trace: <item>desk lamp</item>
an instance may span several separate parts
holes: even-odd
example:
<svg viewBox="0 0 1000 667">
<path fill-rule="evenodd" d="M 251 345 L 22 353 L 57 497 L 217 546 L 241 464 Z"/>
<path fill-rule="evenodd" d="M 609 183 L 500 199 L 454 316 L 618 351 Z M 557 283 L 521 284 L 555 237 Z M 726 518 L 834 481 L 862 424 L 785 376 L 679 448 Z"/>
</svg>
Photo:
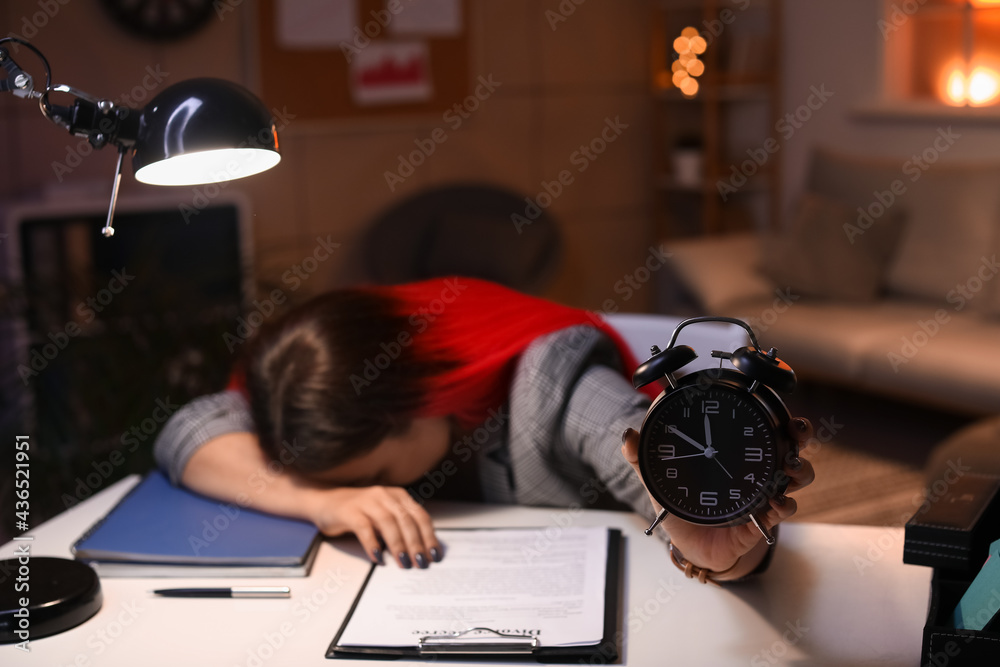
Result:
<svg viewBox="0 0 1000 667">
<path fill-rule="evenodd" d="M 102 233 L 107 238 L 114 234 L 112 223 L 125 154 L 130 151 L 136 180 L 153 185 L 191 185 L 232 180 L 259 173 L 276 165 L 280 160 L 277 134 L 269 111 L 258 98 L 241 86 L 221 79 L 201 78 L 183 81 L 166 88 L 140 111 L 99 99 L 66 85 L 52 85 L 49 63 L 43 54 L 31 44 L 17 37 L 0 38 L 0 65 L 6 72 L 6 79 L 0 79 L 0 93 L 9 91 L 19 98 L 37 99 L 43 115 L 72 134 L 86 139 L 95 149 L 113 144 L 119 151 L 108 214 Z M 36 91 L 33 78 L 20 68 L 3 45 L 13 41 L 28 48 L 41 60 L 45 69 L 45 88 Z M 66 93 L 75 97 L 69 106 L 54 105 L 49 98 L 52 93 Z"/>
</svg>

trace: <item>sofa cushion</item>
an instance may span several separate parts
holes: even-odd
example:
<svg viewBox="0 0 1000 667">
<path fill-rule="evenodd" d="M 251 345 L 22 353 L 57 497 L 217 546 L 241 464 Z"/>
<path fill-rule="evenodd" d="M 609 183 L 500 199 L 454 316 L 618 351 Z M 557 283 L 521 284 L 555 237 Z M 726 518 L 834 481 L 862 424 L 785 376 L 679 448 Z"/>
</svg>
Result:
<svg viewBox="0 0 1000 667">
<path fill-rule="evenodd" d="M 891 337 L 883 347 L 875 346 L 867 353 L 859 379 L 861 387 L 937 405 L 960 412 L 995 414 L 1000 403 L 1000 344 L 1000 328 L 996 322 L 988 322 L 974 313 L 963 313 L 943 308 L 936 311 L 942 318 L 935 329 L 934 311 L 927 311 L 923 319 L 909 322 L 909 330 L 904 335 Z"/>
<path fill-rule="evenodd" d="M 799 299 L 776 307 L 770 300 L 747 305 L 737 312 L 754 330 L 762 347 L 775 347 L 780 357 L 805 378 L 839 382 L 851 382 L 860 377 L 868 356 L 873 349 L 881 350 L 911 331 L 915 321 L 926 314 L 926 305 L 904 305 L 883 300 L 859 303 Z"/>
<path fill-rule="evenodd" d="M 859 303 L 807 301 L 802 299 L 777 312 L 769 301 L 749 304 L 737 314 L 752 326 L 762 347 L 776 347 L 779 357 L 788 363 L 801 378 L 842 384 L 855 389 L 896 396 L 945 409 L 976 414 L 995 413 L 1000 402 L 1000 354 L 993 353 L 997 349 L 998 323 L 981 318 L 975 313 L 963 312 L 918 301 L 898 299 Z"/>
<path fill-rule="evenodd" d="M 755 232 L 718 236 L 673 240 L 665 244 L 665 249 L 670 257 L 675 274 L 697 297 L 706 313 L 716 315 L 731 315 L 729 311 L 739 303 L 774 297 L 775 286 L 758 272 L 760 253 L 760 238 Z"/>
<path fill-rule="evenodd" d="M 852 209 L 858 225 L 874 229 L 888 219 L 886 215 L 896 209 L 907 211 L 907 225 L 887 275 L 888 289 L 900 294 L 945 302 L 957 287 L 968 283 L 981 263 L 985 250 L 996 248 L 1000 229 L 1000 163 L 974 164 L 918 163 L 912 159 L 891 161 L 848 157 L 823 148 L 814 151 L 807 182 L 809 190 L 837 200 Z M 974 311 L 985 312 L 990 309 L 989 298 L 971 299 L 968 304 Z M 932 147 L 935 137 L 931 137 L 927 145 Z"/>
<path fill-rule="evenodd" d="M 878 224 L 865 229 L 857 226 L 854 211 L 845 204 L 820 194 L 806 193 L 801 199 L 797 214 L 787 229 L 781 233 L 766 236 L 763 240 L 761 270 L 778 286 L 787 286 L 794 294 L 850 301 L 868 301 L 879 297 L 883 291 L 886 269 L 894 253 L 904 225 L 904 216 L 901 209 L 889 210 Z"/>
</svg>

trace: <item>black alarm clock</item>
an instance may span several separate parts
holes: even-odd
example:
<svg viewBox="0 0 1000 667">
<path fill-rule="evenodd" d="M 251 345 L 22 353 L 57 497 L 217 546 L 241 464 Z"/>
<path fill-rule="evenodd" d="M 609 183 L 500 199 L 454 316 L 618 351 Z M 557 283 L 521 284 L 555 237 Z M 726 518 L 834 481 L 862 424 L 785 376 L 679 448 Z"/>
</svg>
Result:
<svg viewBox="0 0 1000 667">
<path fill-rule="evenodd" d="M 790 393 L 797 383 L 793 370 L 777 357 L 775 348 L 763 353 L 751 328 L 741 320 L 723 317 L 700 317 L 683 320 L 674 330 L 667 349 L 652 348 L 650 357 L 632 374 L 635 388 L 665 379 L 665 389 L 650 405 L 639 432 L 639 469 L 649 493 L 664 508 L 646 531 L 647 536 L 669 513 L 693 524 L 712 526 L 734 526 L 752 521 L 770 545 L 775 541 L 755 514 L 768 508 L 768 500 L 786 491 L 789 479 L 783 471 L 784 462 L 797 454 L 797 442 L 788 434 L 789 412 L 777 392 Z M 712 356 L 721 359 L 719 368 L 702 370 L 676 378 L 673 374 L 698 356 L 690 346 L 675 344 L 680 331 L 691 324 L 723 321 L 746 329 L 751 345 L 730 352 L 712 351 Z M 722 368 L 722 361 L 728 359 L 736 369 Z"/>
</svg>

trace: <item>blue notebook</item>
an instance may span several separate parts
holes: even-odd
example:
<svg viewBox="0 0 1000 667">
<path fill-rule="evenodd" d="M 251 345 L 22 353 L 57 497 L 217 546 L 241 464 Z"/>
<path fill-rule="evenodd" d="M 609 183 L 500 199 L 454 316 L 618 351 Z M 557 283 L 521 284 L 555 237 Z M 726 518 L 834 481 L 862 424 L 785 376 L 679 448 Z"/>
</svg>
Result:
<svg viewBox="0 0 1000 667">
<path fill-rule="evenodd" d="M 311 523 L 257 512 L 234 504 L 211 499 L 171 484 L 161 472 L 157 470 L 150 473 L 122 498 L 109 513 L 82 536 L 72 547 L 75 558 L 90 563 L 100 575 L 149 577 L 164 576 L 307 576 L 321 540 L 319 530 Z"/>
</svg>

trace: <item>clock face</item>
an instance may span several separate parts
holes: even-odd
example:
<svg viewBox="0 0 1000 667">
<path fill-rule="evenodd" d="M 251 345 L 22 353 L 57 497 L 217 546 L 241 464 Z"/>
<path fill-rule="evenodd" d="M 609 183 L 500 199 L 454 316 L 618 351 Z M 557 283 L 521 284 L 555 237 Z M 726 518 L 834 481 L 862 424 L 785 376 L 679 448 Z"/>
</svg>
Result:
<svg viewBox="0 0 1000 667">
<path fill-rule="evenodd" d="M 789 445 L 779 420 L 759 396 L 738 383 L 714 382 L 704 388 L 682 387 L 660 397 L 649 410 L 640 432 L 640 469 L 648 490 L 664 508 L 683 519 L 699 524 L 734 524 L 748 520 L 750 513 L 763 506 L 769 498 L 784 490 L 784 485 L 774 480 L 780 470 Z"/>
</svg>

